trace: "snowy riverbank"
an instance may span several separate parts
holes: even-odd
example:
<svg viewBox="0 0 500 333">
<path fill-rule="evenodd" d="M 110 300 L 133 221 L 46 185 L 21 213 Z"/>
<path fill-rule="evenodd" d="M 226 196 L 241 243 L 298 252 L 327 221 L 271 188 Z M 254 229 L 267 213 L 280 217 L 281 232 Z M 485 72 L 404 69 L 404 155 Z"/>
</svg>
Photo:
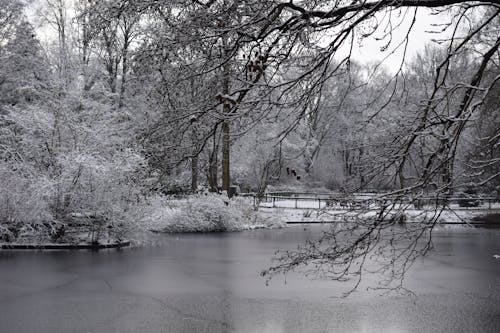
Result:
<svg viewBox="0 0 500 333">
<path fill-rule="evenodd" d="M 271 228 L 282 227 L 286 224 L 278 218 L 265 218 L 260 212 L 256 211 L 249 200 L 238 197 L 231 199 L 221 195 L 209 193 L 191 196 L 186 198 L 177 200 L 166 200 L 159 198 L 152 202 L 152 207 L 141 223 L 141 227 L 147 230 L 158 232 L 215 232 L 247 230 L 261 228 Z"/>
<path fill-rule="evenodd" d="M 130 222 L 102 220 L 93 215 L 83 214 L 72 214 L 67 223 L 28 225 L 24 225 L 15 230 L 12 224 L 7 230 L 12 237 L 1 241 L 0 246 L 6 249 L 18 244 L 20 248 L 58 246 L 63 248 L 108 247 L 112 244 L 119 244 L 124 241 L 139 244 L 148 242 L 148 233 L 192 233 L 238 231 L 266 228 L 280 228 L 289 223 L 326 223 L 353 222 L 377 218 L 379 206 L 366 209 L 349 209 L 333 206 L 313 209 L 317 201 L 302 201 L 303 208 L 294 208 L 293 201 L 280 200 L 279 205 L 285 207 L 273 207 L 268 203 L 263 202 L 257 211 L 254 207 L 252 198 L 240 197 L 229 199 L 225 196 L 211 193 L 206 193 L 182 198 L 169 198 L 162 196 L 153 197 L 135 208 L 133 212 L 128 212 Z M 383 219 L 392 219 L 401 223 L 418 223 L 437 220 L 436 225 L 454 225 L 458 226 L 491 225 L 499 223 L 500 209 L 487 210 L 445 209 L 441 211 L 429 208 L 416 209 L 413 207 L 395 206 L 385 212 Z"/>
</svg>

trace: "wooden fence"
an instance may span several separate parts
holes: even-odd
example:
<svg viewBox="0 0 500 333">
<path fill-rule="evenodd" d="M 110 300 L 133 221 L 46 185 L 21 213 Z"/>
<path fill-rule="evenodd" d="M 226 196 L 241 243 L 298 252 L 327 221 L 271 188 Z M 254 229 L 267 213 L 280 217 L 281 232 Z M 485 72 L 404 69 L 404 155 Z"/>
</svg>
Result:
<svg viewBox="0 0 500 333">
<path fill-rule="evenodd" d="M 416 198 L 406 197 L 381 197 L 380 194 L 368 193 L 359 193 L 349 197 L 340 197 L 335 195 L 323 193 L 314 193 L 277 192 L 273 193 L 267 193 L 260 198 L 254 193 L 246 193 L 241 196 L 253 197 L 254 207 L 258 202 L 261 207 L 304 209 L 345 209 L 352 210 L 378 208 L 384 205 L 398 204 L 407 205 L 411 205 L 413 209 L 421 209 L 425 207 L 436 207 L 443 204 L 453 207 L 455 209 L 461 209 L 472 210 L 477 209 L 486 210 L 500 209 L 500 198 L 490 197 L 462 197 L 443 199 L 439 199 L 428 197 L 420 197 Z"/>
</svg>

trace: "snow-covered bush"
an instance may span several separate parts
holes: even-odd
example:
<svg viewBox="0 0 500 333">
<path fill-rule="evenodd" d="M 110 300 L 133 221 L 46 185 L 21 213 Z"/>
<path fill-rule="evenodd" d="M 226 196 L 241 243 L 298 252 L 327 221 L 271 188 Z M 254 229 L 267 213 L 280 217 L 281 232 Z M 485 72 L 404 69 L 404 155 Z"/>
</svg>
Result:
<svg viewBox="0 0 500 333">
<path fill-rule="evenodd" d="M 53 187 L 51 181 L 45 177 L 41 177 L 35 174 L 24 166 L 17 164 L 17 170 L 10 164 L 4 162 L 0 162 L 0 205 L 0 241 L 11 241 L 16 240 L 26 234 L 30 233 L 36 229 L 42 229 L 46 227 L 50 230 L 54 224 L 48 201 L 49 197 Z"/>
<path fill-rule="evenodd" d="M 237 198 L 229 200 L 226 196 L 222 195 L 208 193 L 189 197 L 182 200 L 168 200 L 164 197 L 157 197 L 150 202 L 150 210 L 143 222 L 147 229 L 160 232 L 209 232 L 232 231 L 250 229 L 256 226 L 255 221 L 255 217 L 252 206 L 248 202 L 241 198 Z"/>
<path fill-rule="evenodd" d="M 123 233 L 133 221 L 129 213 L 141 198 L 140 187 L 137 179 L 138 173 L 143 166 L 143 158 L 129 149 L 115 154 L 112 158 L 107 158 L 94 154 L 71 152 L 58 157 L 58 161 L 61 169 L 61 173 L 56 182 L 56 191 L 51 201 L 54 211 L 59 218 L 68 221 L 68 216 L 76 214 L 93 217 L 89 220 L 93 233 L 92 241 L 98 241 L 104 229 L 111 231 L 115 238 L 121 238 L 119 234 Z"/>
<path fill-rule="evenodd" d="M 64 194 L 66 203 L 71 211 L 82 211 L 103 213 L 113 208 L 111 206 L 126 204 L 133 200 L 139 193 L 139 188 L 136 184 L 136 173 L 141 167 L 143 161 L 141 157 L 132 151 L 128 150 L 116 154 L 111 158 L 105 158 L 96 154 L 72 152 L 59 156 L 58 160 L 61 170 L 60 176 L 57 183 L 58 190 Z"/>
<path fill-rule="evenodd" d="M 135 219 L 135 213 L 132 208 L 142 194 L 144 160 L 127 138 L 121 135 L 126 125 L 112 107 L 87 100 L 77 95 L 69 96 L 45 105 L 5 107 L 0 115 L 0 167 L 0 189 L 0 227 L 10 237 L 4 237 L 4 241 L 20 241 L 21 230 L 30 230 L 41 237 L 40 241 L 70 242 L 87 240 L 99 242 L 104 236 L 120 240 Z"/>
</svg>

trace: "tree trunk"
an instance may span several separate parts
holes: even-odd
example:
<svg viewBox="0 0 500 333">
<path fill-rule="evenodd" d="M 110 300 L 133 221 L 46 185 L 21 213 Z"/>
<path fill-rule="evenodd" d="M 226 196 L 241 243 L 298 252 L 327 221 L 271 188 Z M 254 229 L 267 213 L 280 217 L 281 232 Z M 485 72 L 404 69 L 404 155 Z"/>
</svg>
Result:
<svg viewBox="0 0 500 333">
<path fill-rule="evenodd" d="M 123 18 L 124 30 L 123 42 L 122 53 L 122 73 L 120 91 L 119 97 L 119 101 L 118 105 L 120 109 L 124 104 L 124 98 L 126 90 L 127 77 L 128 67 L 128 52 L 132 37 L 132 30 L 134 23 L 133 21 L 129 22 L 126 17 Z"/>
<path fill-rule="evenodd" d="M 215 155 L 217 154 L 217 151 L 215 151 L 210 155 L 209 162 L 209 179 L 208 179 L 211 192 L 216 192 L 218 191 L 217 166 L 217 159 Z"/>
<path fill-rule="evenodd" d="M 191 189 L 193 193 L 197 191 L 198 185 L 198 155 L 197 157 L 196 155 L 191 158 Z"/>
<path fill-rule="evenodd" d="M 222 125 L 223 136 L 222 157 L 222 190 L 226 191 L 229 195 L 230 179 L 230 151 L 229 124 L 226 120 Z"/>
<path fill-rule="evenodd" d="M 128 69 L 128 45 L 126 45 L 125 47 L 124 45 L 123 53 L 122 58 L 123 56 L 122 65 L 122 73 L 120 91 L 119 98 L 119 102 L 118 104 L 119 108 L 123 107 L 124 103 L 124 98 L 126 87 L 126 77 Z"/>
<path fill-rule="evenodd" d="M 359 149 L 359 159 L 358 163 L 359 165 L 358 170 L 360 177 L 360 187 L 363 188 L 364 188 L 365 184 L 365 178 L 364 173 L 365 171 L 363 157 L 364 159 L 364 148 L 362 147 L 360 148 Z"/>
<path fill-rule="evenodd" d="M 219 191 L 218 190 L 218 159 L 217 159 L 219 147 L 218 144 L 217 131 L 218 133 L 217 128 L 214 129 L 213 140 L 213 148 L 209 155 L 208 178 L 209 185 L 210 187 L 210 191 L 215 192 Z"/>
<path fill-rule="evenodd" d="M 230 180 L 230 137 L 229 114 L 231 109 L 231 105 L 229 101 L 224 100 L 223 105 L 223 111 L 225 119 L 222 125 L 222 190 L 225 191 L 229 196 Z M 230 69 L 228 59 L 228 51 L 226 45 L 227 44 L 226 37 L 223 38 L 224 58 L 225 62 L 223 66 L 223 81 L 222 92 L 225 97 L 229 94 L 229 81 Z"/>
</svg>

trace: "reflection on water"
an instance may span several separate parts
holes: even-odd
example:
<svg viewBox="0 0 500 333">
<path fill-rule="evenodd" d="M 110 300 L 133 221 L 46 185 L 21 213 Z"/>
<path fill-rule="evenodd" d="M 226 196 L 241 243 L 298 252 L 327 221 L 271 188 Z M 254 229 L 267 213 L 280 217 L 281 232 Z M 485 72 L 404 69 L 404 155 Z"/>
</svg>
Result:
<svg viewBox="0 0 500 333">
<path fill-rule="evenodd" d="M 418 261 L 407 277 L 406 285 L 416 293 L 418 297 L 392 295 L 380 297 L 378 292 L 359 291 L 347 299 L 338 298 L 346 286 L 328 281 L 308 279 L 298 274 L 272 280 L 268 287 L 258 273 L 270 264 L 270 258 L 277 249 L 292 249 L 299 243 L 319 236 L 322 227 L 295 226 L 287 229 L 218 234 L 156 235 L 154 246 L 119 251 L 85 252 L 0 252 L 0 332 L 320 332 L 343 331 L 355 332 L 500 331 L 500 260 L 494 259 L 493 254 L 500 254 L 500 234 L 498 230 L 471 229 L 444 230 L 434 233 L 434 250 L 426 259 Z"/>
</svg>

